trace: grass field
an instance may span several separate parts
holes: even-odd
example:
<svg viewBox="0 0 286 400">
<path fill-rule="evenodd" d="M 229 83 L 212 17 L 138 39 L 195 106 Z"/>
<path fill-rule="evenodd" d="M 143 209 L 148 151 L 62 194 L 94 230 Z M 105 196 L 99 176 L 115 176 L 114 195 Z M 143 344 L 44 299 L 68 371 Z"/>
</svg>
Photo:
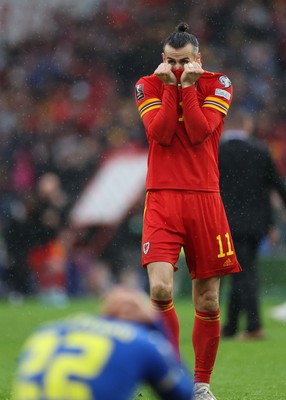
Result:
<svg viewBox="0 0 286 400">
<path fill-rule="evenodd" d="M 263 310 L 265 329 L 267 336 L 267 340 L 252 342 L 243 342 L 236 340 L 223 340 L 222 339 L 212 380 L 212 389 L 219 400 L 286 400 L 286 325 L 271 320 L 268 315 L 270 307 L 280 302 L 266 299 L 263 302 Z M 41 322 L 58 318 L 80 311 L 97 311 L 97 303 L 91 299 L 72 302 L 70 306 L 64 309 L 58 309 L 42 305 L 34 301 L 28 301 L 20 306 L 11 305 L 0 301 L 0 400 L 10 400 L 10 391 L 16 364 L 16 359 L 23 342 L 34 328 Z M 176 299 L 176 305 L 181 325 L 181 349 L 184 361 L 192 368 L 193 352 L 190 339 L 193 321 L 193 310 L 189 299 Z M 145 387 L 139 388 L 145 400 L 153 400 L 157 398 Z"/>
</svg>

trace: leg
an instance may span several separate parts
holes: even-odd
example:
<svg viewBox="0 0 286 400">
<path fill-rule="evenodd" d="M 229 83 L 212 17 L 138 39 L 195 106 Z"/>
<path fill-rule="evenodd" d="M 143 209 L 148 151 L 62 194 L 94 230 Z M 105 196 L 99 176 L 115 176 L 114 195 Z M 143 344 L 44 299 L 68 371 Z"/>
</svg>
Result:
<svg viewBox="0 0 286 400">
<path fill-rule="evenodd" d="M 242 273 L 243 281 L 243 287 L 241 287 L 242 306 L 246 314 L 247 322 L 246 329 L 248 333 L 259 331 L 261 328 L 261 321 L 259 301 L 259 286 L 257 274 L 257 267 L 256 263 L 257 259 L 257 253 L 259 241 L 257 239 L 249 237 L 245 240 L 244 247 L 244 257 L 242 267 L 244 268 Z"/>
<path fill-rule="evenodd" d="M 153 307 L 160 313 L 170 335 L 170 339 L 179 358 L 179 323 L 173 302 L 173 279 L 174 269 L 172 264 L 165 262 L 154 262 L 147 265 L 150 288 L 150 296 Z"/>
<path fill-rule="evenodd" d="M 226 313 L 226 322 L 223 328 L 222 333 L 223 337 L 231 337 L 235 335 L 237 331 L 238 327 L 239 317 L 242 310 L 241 297 L 241 293 L 239 289 L 240 286 L 238 282 L 239 282 L 241 273 L 239 274 L 234 274 L 230 276 L 230 290 Z"/>
<path fill-rule="evenodd" d="M 226 316 L 226 322 L 222 332 L 223 336 L 228 337 L 234 336 L 237 332 L 239 319 L 240 315 L 243 310 L 243 302 L 244 282 L 244 277 L 243 272 L 236 274 L 232 274 L 230 277 L 230 288 L 229 297 L 227 305 Z M 234 240 L 236 254 L 239 261 L 244 269 L 244 263 L 243 265 L 244 257 L 244 245 L 242 241 L 237 239 L 238 240 Z"/>
<path fill-rule="evenodd" d="M 219 310 L 219 297 L 220 277 L 213 277 L 206 279 L 195 279 L 192 281 L 193 293 L 193 301 L 196 312 L 193 333 L 193 343 L 195 355 L 195 383 L 204 383 L 209 384 L 211 375 L 214 365 L 219 344 L 220 333 Z"/>
<path fill-rule="evenodd" d="M 259 240 L 249 237 L 239 237 L 235 239 L 236 254 L 242 267 L 242 273 L 231 275 L 231 287 L 230 300 L 228 305 L 227 318 L 227 323 L 224 329 L 227 337 L 227 332 L 230 335 L 236 332 L 239 314 L 241 312 L 245 312 L 247 319 L 247 331 L 251 332 L 259 330 L 261 327 L 261 321 L 259 309 L 257 269 L 256 262 Z"/>
</svg>

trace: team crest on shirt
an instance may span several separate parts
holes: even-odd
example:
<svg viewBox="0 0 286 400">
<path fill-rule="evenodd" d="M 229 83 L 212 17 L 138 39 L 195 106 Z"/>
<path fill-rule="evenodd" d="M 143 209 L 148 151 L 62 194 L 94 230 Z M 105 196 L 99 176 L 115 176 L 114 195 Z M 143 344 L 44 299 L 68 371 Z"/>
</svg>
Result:
<svg viewBox="0 0 286 400">
<path fill-rule="evenodd" d="M 229 78 L 227 76 L 223 75 L 224 76 L 220 76 L 218 79 L 219 81 L 222 85 L 223 86 L 225 87 L 223 88 L 227 88 L 231 86 L 231 82 Z"/>
<path fill-rule="evenodd" d="M 139 84 L 137 85 L 136 86 L 136 93 L 137 101 L 139 101 L 144 98 L 144 84 Z"/>
<path fill-rule="evenodd" d="M 148 252 L 150 248 L 150 242 L 147 242 L 143 244 L 143 253 L 146 255 Z"/>
</svg>

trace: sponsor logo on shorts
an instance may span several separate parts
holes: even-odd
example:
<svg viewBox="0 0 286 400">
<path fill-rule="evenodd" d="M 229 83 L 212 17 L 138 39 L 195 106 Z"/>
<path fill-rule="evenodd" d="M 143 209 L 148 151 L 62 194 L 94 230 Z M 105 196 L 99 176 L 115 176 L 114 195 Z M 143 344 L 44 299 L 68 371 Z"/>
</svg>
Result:
<svg viewBox="0 0 286 400">
<path fill-rule="evenodd" d="M 223 267 L 227 267 L 228 266 L 233 265 L 233 263 L 230 259 L 229 257 L 225 262 L 224 261 Z"/>
<path fill-rule="evenodd" d="M 226 98 L 228 100 L 230 100 L 231 94 L 228 92 L 222 89 L 217 88 L 215 91 L 215 95 Z"/>
<path fill-rule="evenodd" d="M 143 244 L 143 253 L 146 255 L 148 252 L 150 248 L 150 242 L 147 242 Z"/>
</svg>

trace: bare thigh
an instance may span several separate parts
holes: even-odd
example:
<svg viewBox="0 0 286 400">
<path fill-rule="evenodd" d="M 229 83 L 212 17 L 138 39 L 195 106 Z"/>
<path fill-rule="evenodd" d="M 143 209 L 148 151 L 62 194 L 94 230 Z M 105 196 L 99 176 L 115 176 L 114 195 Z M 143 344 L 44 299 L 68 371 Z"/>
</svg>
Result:
<svg viewBox="0 0 286 400">
<path fill-rule="evenodd" d="M 150 288 L 150 296 L 158 300 L 170 300 L 173 296 L 174 268 L 172 264 L 167 262 L 154 262 L 149 264 L 148 264 L 147 268 L 149 280 Z"/>
</svg>

